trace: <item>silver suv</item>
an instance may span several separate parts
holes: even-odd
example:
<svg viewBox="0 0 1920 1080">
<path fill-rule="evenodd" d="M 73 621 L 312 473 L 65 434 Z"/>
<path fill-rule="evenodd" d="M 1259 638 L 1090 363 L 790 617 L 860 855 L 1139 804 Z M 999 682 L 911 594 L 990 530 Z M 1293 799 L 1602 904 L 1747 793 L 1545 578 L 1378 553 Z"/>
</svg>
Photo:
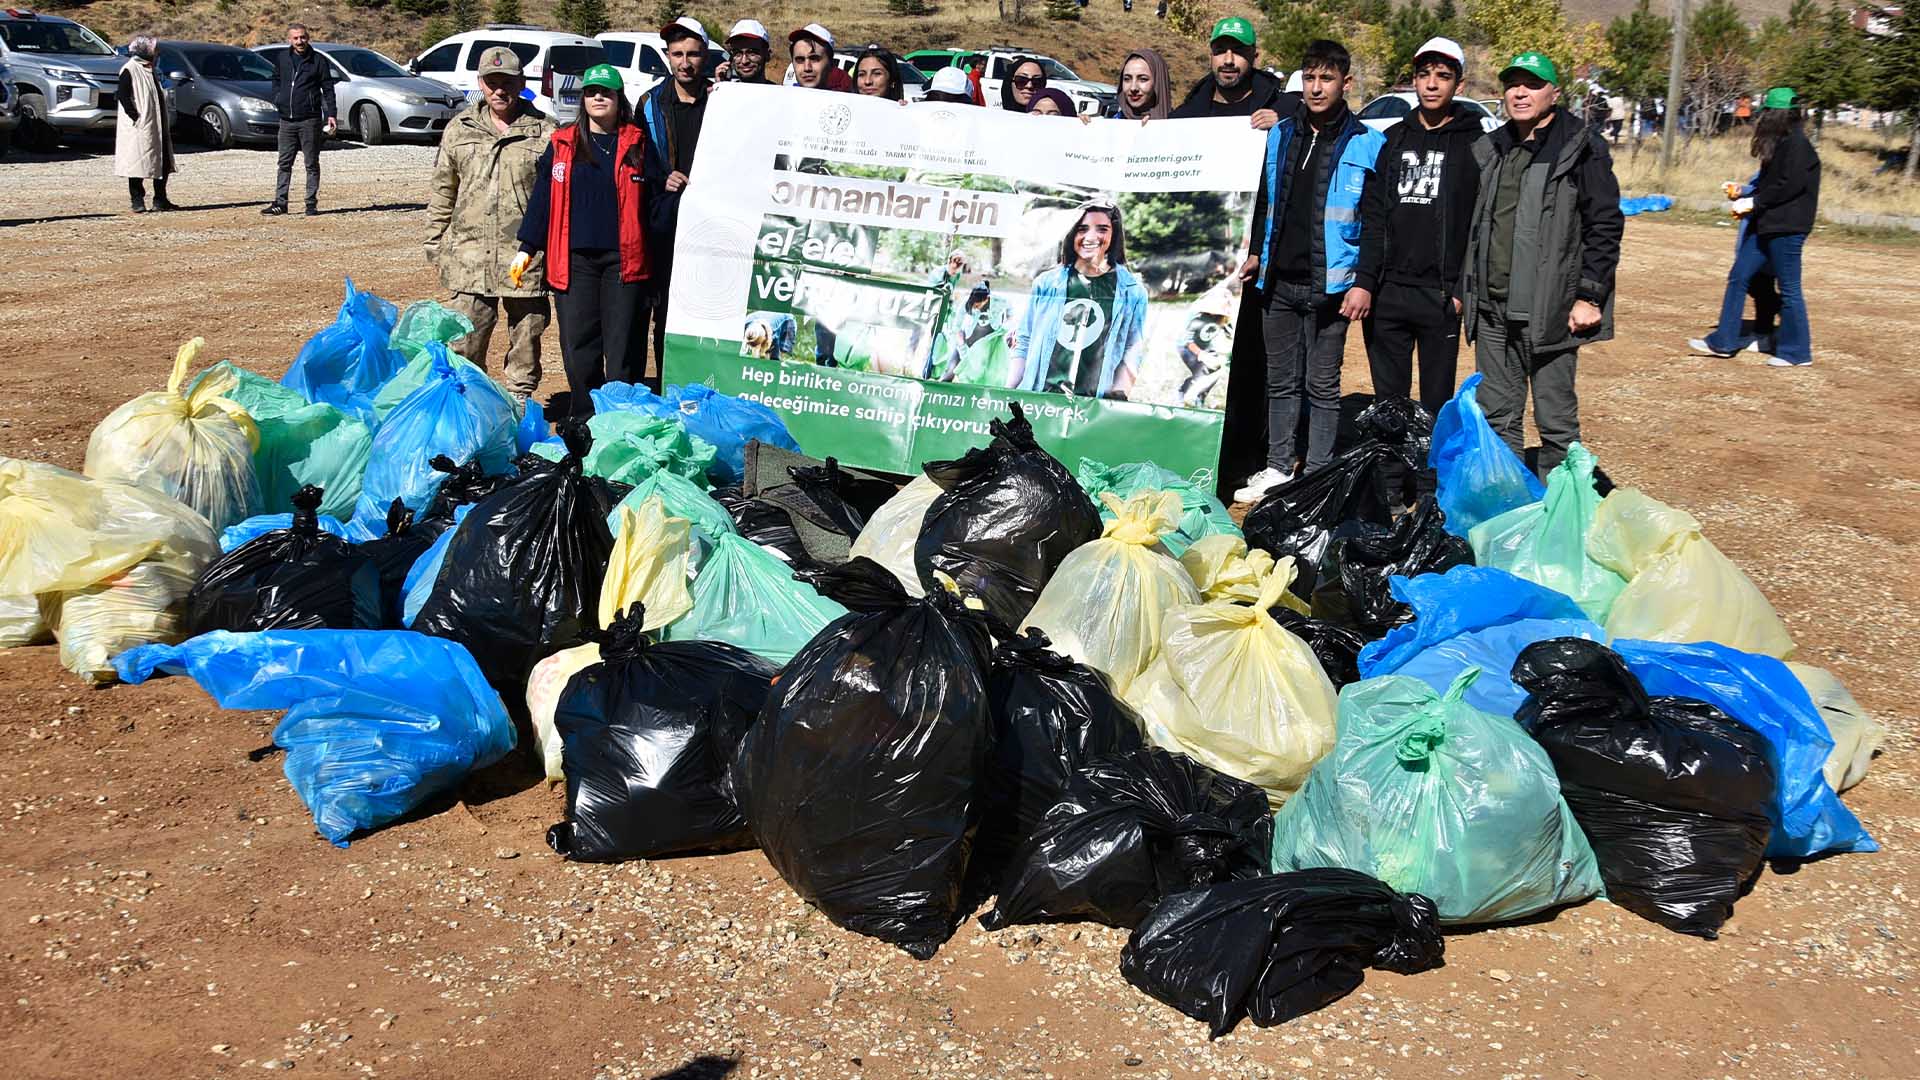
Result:
<svg viewBox="0 0 1920 1080">
<path fill-rule="evenodd" d="M 19 101 L 19 127 L 15 140 L 30 148 L 49 146 L 63 137 L 91 133 L 110 133 L 116 124 L 114 95 L 119 71 L 126 61 L 98 36 L 74 20 L 21 9 L 0 9 L 0 36 Z"/>
</svg>

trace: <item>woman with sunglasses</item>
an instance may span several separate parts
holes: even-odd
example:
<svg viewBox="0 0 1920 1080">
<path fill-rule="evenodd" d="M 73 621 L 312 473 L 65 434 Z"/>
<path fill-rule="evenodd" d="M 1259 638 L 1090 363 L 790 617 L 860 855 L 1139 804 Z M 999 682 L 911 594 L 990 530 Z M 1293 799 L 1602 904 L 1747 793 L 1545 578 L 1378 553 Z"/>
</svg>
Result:
<svg viewBox="0 0 1920 1080">
<path fill-rule="evenodd" d="M 1011 63 L 1007 77 L 1002 83 L 1000 91 L 1002 109 L 1013 112 L 1025 112 L 1029 110 L 1036 93 L 1047 86 L 1047 75 L 1039 60 L 1031 57 L 1018 57 Z"/>
<path fill-rule="evenodd" d="M 898 61 L 891 51 L 877 44 L 870 44 L 859 53 L 855 63 L 854 82 L 857 93 L 863 96 L 875 96 L 898 102 L 903 100 L 903 92 L 898 72 Z"/>
<path fill-rule="evenodd" d="M 642 290 L 649 273 L 643 230 L 642 129 L 634 122 L 618 70 L 602 63 L 584 72 L 579 120 L 556 131 L 537 165 L 538 177 L 518 234 L 521 250 L 509 272 L 516 281 L 536 252 L 546 251 L 546 280 L 554 292 L 572 416 L 581 417 L 592 413 L 591 392 L 610 380 L 645 384 L 658 392 L 660 379 L 644 377 L 644 344 L 636 335 Z"/>
</svg>

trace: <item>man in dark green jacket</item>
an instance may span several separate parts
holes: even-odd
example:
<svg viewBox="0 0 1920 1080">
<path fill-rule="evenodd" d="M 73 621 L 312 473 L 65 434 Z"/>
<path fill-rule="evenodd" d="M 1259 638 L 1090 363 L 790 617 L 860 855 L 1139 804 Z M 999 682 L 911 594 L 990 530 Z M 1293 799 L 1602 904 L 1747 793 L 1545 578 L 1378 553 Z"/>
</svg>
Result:
<svg viewBox="0 0 1920 1080">
<path fill-rule="evenodd" d="M 1477 369 L 1485 376 L 1477 397 L 1492 427 L 1517 454 L 1523 452 L 1525 403 L 1530 388 L 1542 445 L 1535 468 L 1544 476 L 1563 459 L 1569 446 L 1580 438 L 1575 373 L 1578 346 L 1613 337 L 1614 282 L 1624 225 L 1608 149 L 1601 135 L 1558 103 L 1558 71 L 1546 55 L 1530 51 L 1516 56 L 1500 76 L 1509 121 L 1474 147 L 1480 175 L 1463 276 L 1466 336 L 1475 344 Z"/>
</svg>

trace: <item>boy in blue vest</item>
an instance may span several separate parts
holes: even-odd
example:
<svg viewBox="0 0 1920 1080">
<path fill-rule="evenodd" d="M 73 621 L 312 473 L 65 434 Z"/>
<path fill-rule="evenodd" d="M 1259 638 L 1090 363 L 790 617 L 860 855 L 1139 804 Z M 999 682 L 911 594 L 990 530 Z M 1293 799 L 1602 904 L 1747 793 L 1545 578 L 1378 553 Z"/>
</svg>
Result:
<svg viewBox="0 0 1920 1080">
<path fill-rule="evenodd" d="M 1352 292 L 1359 252 L 1361 199 L 1374 171 L 1384 137 L 1356 120 L 1344 99 L 1352 85 L 1350 54 L 1339 43 L 1316 39 L 1307 46 L 1301 63 L 1302 105 L 1297 115 L 1284 116 L 1270 129 L 1242 277 L 1259 290 L 1266 357 L 1266 465 L 1235 492 L 1235 501 L 1254 502 L 1294 478 L 1303 387 L 1309 409 L 1305 470 L 1310 473 L 1330 461 L 1339 419 L 1341 367 L 1349 321 L 1368 316 L 1368 296 Z"/>
</svg>

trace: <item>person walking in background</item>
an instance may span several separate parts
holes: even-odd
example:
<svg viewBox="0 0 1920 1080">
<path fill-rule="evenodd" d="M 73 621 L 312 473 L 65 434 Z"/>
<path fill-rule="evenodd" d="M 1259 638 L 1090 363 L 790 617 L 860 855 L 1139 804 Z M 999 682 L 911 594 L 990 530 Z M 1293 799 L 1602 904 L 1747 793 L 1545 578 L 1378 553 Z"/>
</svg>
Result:
<svg viewBox="0 0 1920 1080">
<path fill-rule="evenodd" d="M 1543 477 L 1559 464 L 1580 432 L 1575 376 L 1578 346 L 1611 339 L 1615 276 L 1624 228 L 1617 184 L 1604 138 L 1558 102 L 1558 69 L 1544 53 L 1528 52 L 1515 56 L 1500 75 L 1508 121 L 1474 147 L 1480 180 L 1469 236 L 1463 293 L 1466 337 L 1475 345 L 1477 369 L 1484 377 L 1477 396 L 1492 428 L 1517 455 L 1524 451 L 1524 415 L 1529 389 L 1542 444 L 1535 470 Z"/>
<path fill-rule="evenodd" d="M 1112 118 L 1143 120 L 1167 118 L 1171 111 L 1168 99 L 1171 85 L 1166 63 L 1158 52 L 1148 47 L 1130 51 L 1123 65 L 1118 82 L 1118 100 Z"/>
<path fill-rule="evenodd" d="M 1767 91 L 1750 142 L 1750 154 L 1759 161 L 1759 172 L 1734 204 L 1743 217 L 1738 250 L 1728 278 L 1718 325 L 1708 337 L 1688 342 L 1695 351 L 1730 357 L 1741 347 L 1741 317 L 1749 290 L 1761 275 L 1771 274 L 1778 286 L 1778 319 L 1769 366 L 1793 367 L 1811 364 L 1810 325 L 1801 278 L 1803 248 L 1817 213 L 1821 172 L 1820 158 L 1804 132 L 1803 119 L 1793 88 L 1777 87 Z M 1756 325 L 1770 314 L 1756 299 Z"/>
<path fill-rule="evenodd" d="M 1379 158 L 1384 137 L 1356 120 L 1344 97 L 1352 85 L 1350 53 L 1337 42 L 1316 39 L 1307 46 L 1301 62 L 1303 108 L 1299 114 L 1283 116 L 1269 132 L 1241 279 L 1258 287 L 1264 305 L 1261 319 L 1265 353 L 1266 465 L 1234 493 L 1236 501 L 1253 502 L 1295 477 L 1302 397 L 1308 406 L 1305 470 L 1310 473 L 1330 461 L 1339 421 L 1341 364 L 1349 322 L 1367 316 L 1370 296 L 1354 289 L 1361 237 L 1360 205 Z"/>
<path fill-rule="evenodd" d="M 827 28 L 816 22 L 807 24 L 789 34 L 790 56 L 794 85 L 811 89 L 821 89 L 839 92 L 851 92 L 854 88 L 851 78 L 833 63 L 835 45 L 833 35 Z"/>
<path fill-rule="evenodd" d="M 770 39 L 764 25 L 754 19 L 741 19 L 734 24 L 725 42 L 730 57 L 716 72 L 716 78 L 723 81 L 770 85 L 766 67 L 771 51 Z"/>
<path fill-rule="evenodd" d="M 519 255 L 517 233 L 535 188 L 538 161 L 547 150 L 554 126 L 519 95 L 525 84 L 521 62 L 511 49 L 499 45 L 483 51 L 477 62 L 483 97 L 449 122 L 439 148 L 428 211 L 427 257 L 438 267 L 442 284 L 453 296 L 448 306 L 470 318 L 475 331 L 448 344 L 451 350 L 484 368 L 499 309 L 505 307 L 509 338 L 503 368 L 505 389 L 521 404 L 536 390 L 541 376 L 540 341 L 550 319 L 541 257 L 533 257 L 513 271 Z"/>
<path fill-rule="evenodd" d="M 323 140 L 337 131 L 335 80 L 331 64 L 311 46 L 310 33 L 305 25 L 294 22 L 287 31 L 288 49 L 274 60 L 273 103 L 279 115 L 276 188 L 273 201 L 261 211 L 264 216 L 284 215 L 288 209 L 292 169 L 296 156 L 304 156 L 306 179 L 305 215 L 317 215 L 321 172 L 319 159 Z"/>
<path fill-rule="evenodd" d="M 891 51 L 877 44 L 870 44 L 858 54 L 855 65 L 854 78 L 856 92 L 863 96 L 875 96 L 898 102 L 904 99 L 898 68 L 898 60 Z"/>
<path fill-rule="evenodd" d="M 154 66 L 157 42 L 151 33 L 134 36 L 128 44 L 129 59 L 119 72 L 115 94 L 117 109 L 115 136 L 114 174 L 127 179 L 131 212 L 146 213 L 145 181 L 152 180 L 155 211 L 173 211 L 179 209 L 167 196 L 168 177 L 177 169 L 173 150 L 170 112 Z"/>
<path fill-rule="evenodd" d="M 1300 96 L 1288 93 L 1281 81 L 1258 67 L 1257 35 L 1250 21 L 1237 16 L 1218 19 L 1209 35 L 1211 73 L 1197 82 L 1182 103 L 1170 113 L 1173 118 L 1224 116 L 1248 116 L 1256 129 L 1269 130 L 1283 116 L 1292 114 L 1299 107 Z"/>
<path fill-rule="evenodd" d="M 711 89 L 704 73 L 708 37 L 703 25 L 689 16 L 683 16 L 661 28 L 670 73 L 645 96 L 641 106 L 646 137 L 644 158 L 645 228 L 651 272 L 642 296 L 636 339 L 643 350 L 651 342 L 655 381 L 663 377 L 666 321 L 679 202 L 689 178 Z"/>
<path fill-rule="evenodd" d="M 644 135 L 633 121 L 618 70 L 601 63 L 583 73 L 580 120 L 556 131 L 537 163 L 537 180 L 517 234 L 521 248 L 510 269 L 511 284 L 520 284 L 534 257 L 545 252 L 547 283 L 554 293 L 572 416 L 584 417 L 592 414 L 591 392 L 609 381 L 643 382 L 658 393 L 661 381 L 645 378 L 645 347 L 635 334 L 644 284 L 649 270 L 642 224 Z"/>
<path fill-rule="evenodd" d="M 1000 105 L 1003 110 L 1013 112 L 1028 112 L 1037 92 L 1046 87 L 1048 77 L 1044 68 L 1036 58 L 1022 56 L 1015 58 L 1009 65 L 1007 75 L 1000 87 Z"/>
</svg>

